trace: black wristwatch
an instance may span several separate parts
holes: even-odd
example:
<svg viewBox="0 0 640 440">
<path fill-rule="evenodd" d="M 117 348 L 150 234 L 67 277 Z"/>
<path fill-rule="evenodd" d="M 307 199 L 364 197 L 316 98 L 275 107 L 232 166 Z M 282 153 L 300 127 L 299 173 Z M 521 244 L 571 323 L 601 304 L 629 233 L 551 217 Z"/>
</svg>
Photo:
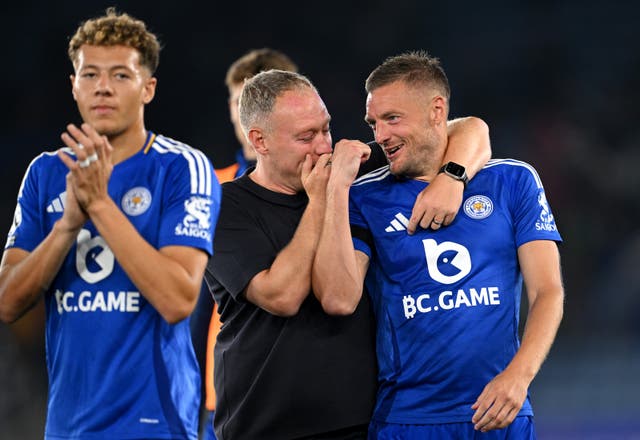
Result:
<svg viewBox="0 0 640 440">
<path fill-rule="evenodd" d="M 444 173 L 449 176 L 456 180 L 462 181 L 465 190 L 469 180 L 466 171 L 465 167 L 454 162 L 448 162 L 443 165 L 439 171 L 439 173 Z"/>
</svg>

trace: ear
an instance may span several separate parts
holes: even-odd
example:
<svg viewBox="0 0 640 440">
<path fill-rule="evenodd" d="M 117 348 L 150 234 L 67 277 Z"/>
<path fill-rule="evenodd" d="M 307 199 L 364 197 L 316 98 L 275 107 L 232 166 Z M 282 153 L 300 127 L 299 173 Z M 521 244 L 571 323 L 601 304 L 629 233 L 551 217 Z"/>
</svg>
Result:
<svg viewBox="0 0 640 440">
<path fill-rule="evenodd" d="M 440 95 L 436 95 L 431 102 L 430 117 L 434 125 L 439 125 L 444 123 L 446 126 L 448 114 L 448 108 L 446 99 Z"/>
<path fill-rule="evenodd" d="M 77 98 L 75 88 L 74 86 L 75 82 L 75 75 L 71 74 L 69 77 L 71 83 L 72 91 L 72 95 L 75 101 L 77 101 Z"/>
<path fill-rule="evenodd" d="M 265 138 L 264 134 L 262 130 L 258 128 L 253 128 L 249 130 L 246 137 L 249 143 L 259 155 L 264 155 L 268 154 L 269 150 L 266 145 Z"/>
<path fill-rule="evenodd" d="M 155 96 L 155 92 L 157 84 L 157 80 L 155 77 L 151 77 L 146 80 L 143 90 L 142 100 L 145 105 L 151 102 Z"/>
</svg>

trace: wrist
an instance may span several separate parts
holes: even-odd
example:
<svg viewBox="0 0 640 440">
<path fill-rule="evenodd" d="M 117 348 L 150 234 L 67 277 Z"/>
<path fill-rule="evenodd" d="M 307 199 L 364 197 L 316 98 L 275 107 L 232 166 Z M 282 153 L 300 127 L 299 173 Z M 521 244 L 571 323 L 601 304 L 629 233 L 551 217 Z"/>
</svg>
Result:
<svg viewBox="0 0 640 440">
<path fill-rule="evenodd" d="M 94 199 L 91 203 L 84 207 L 84 209 L 88 215 L 92 218 L 97 215 L 98 215 L 105 210 L 109 209 L 109 205 L 111 205 L 113 201 L 109 198 L 104 199 Z"/>
<path fill-rule="evenodd" d="M 69 235 L 75 237 L 80 231 L 83 225 L 82 224 L 74 225 L 76 224 L 71 224 L 63 217 L 56 221 L 53 226 L 53 230 L 60 234 L 65 235 Z"/>
<path fill-rule="evenodd" d="M 466 172 L 466 168 L 461 165 L 451 161 L 444 164 L 440 169 L 438 174 L 444 174 L 450 178 L 459 181 L 463 183 L 464 189 L 466 189 L 469 180 Z"/>
</svg>

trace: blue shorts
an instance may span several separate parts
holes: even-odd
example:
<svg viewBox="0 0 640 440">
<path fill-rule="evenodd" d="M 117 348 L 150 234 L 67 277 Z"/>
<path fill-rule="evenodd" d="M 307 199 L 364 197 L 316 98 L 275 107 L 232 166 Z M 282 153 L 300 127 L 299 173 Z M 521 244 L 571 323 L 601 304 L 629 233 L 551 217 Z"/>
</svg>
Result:
<svg viewBox="0 0 640 440">
<path fill-rule="evenodd" d="M 511 424 L 503 429 L 490 431 L 485 433 L 474 430 L 474 424 L 470 422 L 418 425 L 409 425 L 378 422 L 373 420 L 369 423 L 368 440 L 475 440 L 535 440 L 536 436 L 532 416 L 521 416 L 515 418 Z"/>
</svg>

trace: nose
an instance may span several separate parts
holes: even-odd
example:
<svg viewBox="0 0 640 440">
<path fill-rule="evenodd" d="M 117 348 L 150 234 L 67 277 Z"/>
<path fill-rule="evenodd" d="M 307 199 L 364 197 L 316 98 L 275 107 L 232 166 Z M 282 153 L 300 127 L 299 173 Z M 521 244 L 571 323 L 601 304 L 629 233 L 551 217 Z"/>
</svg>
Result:
<svg viewBox="0 0 640 440">
<path fill-rule="evenodd" d="M 326 133 L 325 135 L 320 137 L 319 141 L 316 145 L 315 150 L 316 155 L 320 155 L 332 152 L 332 138 L 330 133 Z"/>
<path fill-rule="evenodd" d="M 389 141 L 390 135 L 388 130 L 385 124 L 381 123 L 377 123 L 375 129 L 374 136 L 375 142 L 382 146 L 383 146 Z"/>
<path fill-rule="evenodd" d="M 110 94 L 112 91 L 110 79 L 108 72 L 101 72 L 97 78 L 96 87 L 96 94 Z"/>
</svg>

